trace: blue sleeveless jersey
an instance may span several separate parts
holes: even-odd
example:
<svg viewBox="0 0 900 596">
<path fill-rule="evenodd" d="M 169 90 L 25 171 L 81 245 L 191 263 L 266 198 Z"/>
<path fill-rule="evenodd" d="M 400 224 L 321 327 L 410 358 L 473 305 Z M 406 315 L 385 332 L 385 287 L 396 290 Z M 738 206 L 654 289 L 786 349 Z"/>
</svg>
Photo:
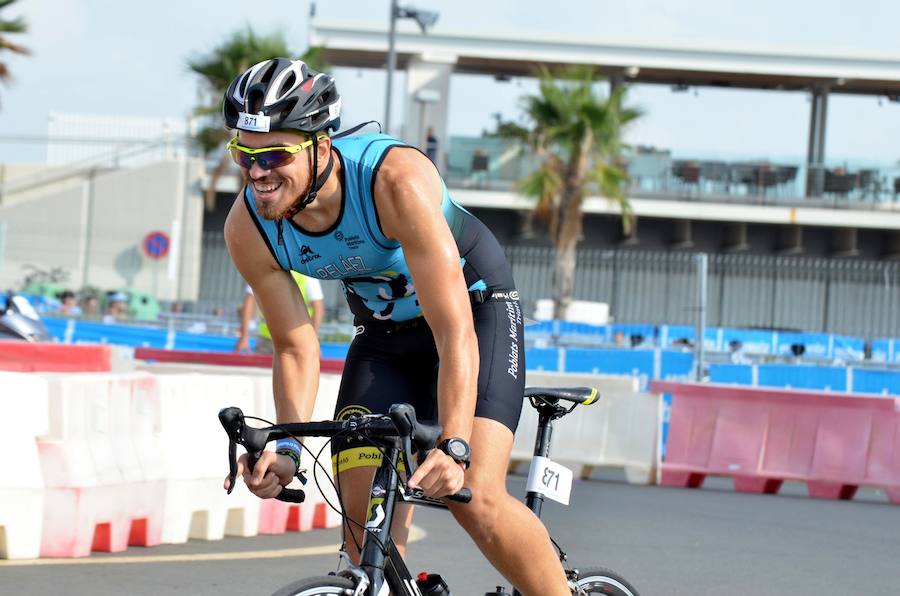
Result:
<svg viewBox="0 0 900 596">
<path fill-rule="evenodd" d="M 357 322 L 374 321 L 408 321 L 422 315 L 411 276 L 399 242 L 387 238 L 382 232 L 373 196 L 374 183 L 379 167 L 391 149 L 409 146 L 387 135 L 372 134 L 336 139 L 332 145 L 342 166 L 340 171 L 342 192 L 340 213 L 335 223 L 326 231 L 309 232 L 291 220 L 284 220 L 282 232 L 282 244 L 278 243 L 278 227 L 276 221 L 263 219 L 257 212 L 252 186 L 244 188 L 244 201 L 257 227 L 280 266 L 312 277 L 341 280 L 346 298 Z M 484 224 L 452 200 L 442 180 L 442 211 L 459 249 L 462 267 L 469 290 L 485 290 L 514 289 L 513 281 L 502 248 Z"/>
</svg>

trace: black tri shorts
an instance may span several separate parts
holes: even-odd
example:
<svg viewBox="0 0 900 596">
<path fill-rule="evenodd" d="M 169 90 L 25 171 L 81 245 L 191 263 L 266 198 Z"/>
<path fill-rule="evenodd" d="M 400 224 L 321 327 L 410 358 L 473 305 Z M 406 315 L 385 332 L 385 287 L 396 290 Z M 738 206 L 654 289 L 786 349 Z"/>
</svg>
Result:
<svg viewBox="0 0 900 596">
<path fill-rule="evenodd" d="M 387 324 L 359 324 L 346 358 L 334 418 L 340 421 L 356 414 L 387 413 L 392 404 L 409 403 L 415 407 L 417 418 L 431 422 L 438 422 L 437 385 L 438 355 L 432 333 L 423 318 L 413 323 Z M 518 300 L 488 300 L 472 308 L 480 356 L 478 388 L 475 416 L 496 420 L 515 432 L 521 412 L 525 382 L 525 356 L 523 339 L 523 317 Z M 332 444 L 333 468 L 340 471 L 362 466 L 379 466 L 381 457 L 377 449 L 347 438 L 335 439 Z"/>
</svg>

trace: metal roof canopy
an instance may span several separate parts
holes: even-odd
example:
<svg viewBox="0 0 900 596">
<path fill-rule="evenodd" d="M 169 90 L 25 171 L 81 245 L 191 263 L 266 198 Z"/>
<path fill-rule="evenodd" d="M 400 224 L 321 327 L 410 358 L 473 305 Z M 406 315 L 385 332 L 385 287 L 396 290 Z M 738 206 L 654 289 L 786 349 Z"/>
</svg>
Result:
<svg viewBox="0 0 900 596">
<path fill-rule="evenodd" d="M 537 64 L 546 64 L 552 71 L 572 64 L 590 64 L 606 75 L 637 83 L 796 91 L 827 88 L 830 93 L 877 95 L 900 98 L 900 57 L 846 52 L 831 54 L 803 52 L 792 49 L 753 49 L 704 45 L 687 46 L 667 45 L 653 46 L 628 42 L 564 39 L 529 34 L 527 38 L 477 35 L 445 32 L 427 33 L 397 31 L 398 68 L 405 68 L 413 56 L 438 56 L 455 58 L 454 72 L 498 76 L 534 76 Z M 313 22 L 310 38 L 311 46 L 325 46 L 325 58 L 335 66 L 381 68 L 386 64 L 388 39 L 386 29 Z"/>
</svg>

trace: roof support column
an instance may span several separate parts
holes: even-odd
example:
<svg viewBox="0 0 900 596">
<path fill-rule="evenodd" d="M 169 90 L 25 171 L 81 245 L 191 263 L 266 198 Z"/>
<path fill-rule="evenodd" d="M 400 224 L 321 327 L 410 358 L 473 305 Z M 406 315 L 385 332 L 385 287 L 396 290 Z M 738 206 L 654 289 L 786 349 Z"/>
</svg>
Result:
<svg viewBox="0 0 900 596">
<path fill-rule="evenodd" d="M 410 59 L 407 70 L 407 84 L 405 108 L 405 124 L 402 137 L 406 142 L 425 151 L 427 130 L 431 127 L 437 140 L 435 163 L 440 171 L 444 172 L 446 163 L 448 106 L 450 79 L 457 57 L 452 55 L 442 55 L 424 54 Z"/>
<path fill-rule="evenodd" d="M 812 89 L 812 96 L 807 161 L 807 174 L 806 197 L 821 197 L 824 191 L 825 165 L 825 142 L 827 115 L 827 103 L 829 91 L 828 86 L 817 86 Z"/>
</svg>

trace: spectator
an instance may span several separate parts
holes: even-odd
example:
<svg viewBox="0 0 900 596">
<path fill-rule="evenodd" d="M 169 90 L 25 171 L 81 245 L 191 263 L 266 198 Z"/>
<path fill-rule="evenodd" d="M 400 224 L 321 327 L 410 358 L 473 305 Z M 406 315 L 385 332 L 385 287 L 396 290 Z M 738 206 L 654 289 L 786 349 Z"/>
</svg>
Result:
<svg viewBox="0 0 900 596">
<path fill-rule="evenodd" d="M 70 290 L 64 290 L 57 295 L 57 296 L 61 303 L 59 311 L 62 314 L 70 316 L 82 316 L 82 310 L 79 306 L 75 294 Z"/>
<path fill-rule="evenodd" d="M 731 340 L 729 343 L 729 359 L 732 364 L 749 364 L 750 360 L 743 351 L 743 345 L 741 341 L 737 340 Z"/>
<path fill-rule="evenodd" d="M 613 342 L 616 347 L 625 347 L 625 334 L 621 331 L 615 331 L 613 338 Z"/>
<path fill-rule="evenodd" d="M 110 292 L 107 296 L 107 308 L 106 313 L 103 317 L 103 323 L 114 323 L 127 317 L 127 296 L 121 292 Z"/>
<path fill-rule="evenodd" d="M 318 279 L 305 276 L 293 271 L 291 273 L 306 304 L 313 327 L 317 334 L 324 317 L 324 303 L 321 283 Z M 240 336 L 234 347 L 234 352 L 249 352 L 249 335 L 250 323 L 255 310 L 255 301 L 252 290 L 249 285 L 245 285 L 245 293 L 243 302 L 239 311 L 241 323 L 240 330 Z M 269 330 L 264 320 L 258 327 L 258 337 L 253 351 L 257 353 L 273 353 L 273 347 Z"/>
<path fill-rule="evenodd" d="M 433 127 L 428 127 L 426 135 L 426 139 L 425 152 L 428 158 L 437 166 L 438 140 L 434 132 Z"/>
<path fill-rule="evenodd" d="M 219 318 L 224 317 L 225 313 L 225 312 L 224 308 L 220 307 L 215 307 L 212 312 L 212 316 L 215 317 Z"/>
<path fill-rule="evenodd" d="M 89 318 L 96 318 L 99 316 L 100 312 L 99 302 L 96 296 L 92 295 L 87 295 L 82 300 L 81 308 L 84 317 Z"/>
</svg>

